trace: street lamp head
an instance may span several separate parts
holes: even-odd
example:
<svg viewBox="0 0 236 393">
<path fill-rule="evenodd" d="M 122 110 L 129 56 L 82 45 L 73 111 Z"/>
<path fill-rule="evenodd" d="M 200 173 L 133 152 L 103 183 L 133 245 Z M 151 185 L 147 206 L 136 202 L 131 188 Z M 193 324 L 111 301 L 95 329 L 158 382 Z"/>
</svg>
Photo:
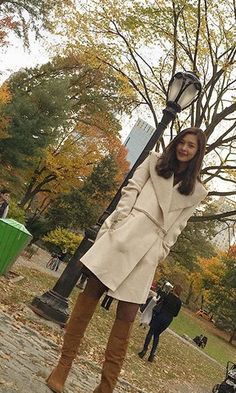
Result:
<svg viewBox="0 0 236 393">
<path fill-rule="evenodd" d="M 200 82 L 196 75 L 191 72 L 179 72 L 174 75 L 170 81 L 168 88 L 167 101 L 167 106 L 171 107 L 177 112 L 179 112 L 186 108 L 194 102 L 199 96 L 201 92 L 202 87 Z"/>
</svg>

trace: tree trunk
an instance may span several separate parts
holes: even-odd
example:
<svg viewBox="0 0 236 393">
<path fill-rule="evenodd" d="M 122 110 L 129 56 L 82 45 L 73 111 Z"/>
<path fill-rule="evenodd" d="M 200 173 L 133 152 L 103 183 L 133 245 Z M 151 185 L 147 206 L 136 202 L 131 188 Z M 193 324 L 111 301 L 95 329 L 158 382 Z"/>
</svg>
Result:
<svg viewBox="0 0 236 393">
<path fill-rule="evenodd" d="M 236 335 L 236 326 L 235 329 L 231 332 L 229 340 L 229 342 L 231 345 Z"/>
<path fill-rule="evenodd" d="M 204 299 L 204 294 L 202 294 L 201 301 L 201 307 L 199 308 L 203 309 Z"/>
<path fill-rule="evenodd" d="M 34 181 L 32 178 L 31 181 L 27 188 L 25 193 L 22 198 L 19 204 L 20 207 L 23 208 L 24 208 L 27 203 L 32 197 L 32 190 L 34 185 Z M 34 178 L 35 180 L 36 183 L 36 178 Z"/>
<path fill-rule="evenodd" d="M 27 189 L 25 194 L 22 199 L 19 205 L 22 208 L 24 208 L 26 204 L 32 200 L 39 192 L 46 192 L 50 193 L 52 191 L 48 188 L 49 189 L 44 189 L 45 185 L 47 185 L 54 180 L 56 180 L 57 176 L 53 174 L 45 177 L 43 181 L 42 181 L 37 185 L 33 188 L 33 186 L 36 182 L 37 180 L 36 178 L 33 184 L 33 180 L 32 180 Z"/>
<path fill-rule="evenodd" d="M 194 281 L 193 280 L 190 282 L 188 294 L 185 302 L 186 305 L 189 305 L 191 299 L 193 294 L 193 285 Z"/>
</svg>

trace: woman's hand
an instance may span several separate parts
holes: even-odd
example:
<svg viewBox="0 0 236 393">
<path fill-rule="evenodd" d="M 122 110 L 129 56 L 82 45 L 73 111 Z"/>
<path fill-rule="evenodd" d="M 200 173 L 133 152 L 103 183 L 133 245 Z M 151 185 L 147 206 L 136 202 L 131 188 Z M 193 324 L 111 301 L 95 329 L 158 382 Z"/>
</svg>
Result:
<svg viewBox="0 0 236 393">
<path fill-rule="evenodd" d="M 117 225 L 119 225 L 120 222 L 128 216 L 119 211 L 115 211 L 113 214 L 112 221 L 110 227 L 111 231 L 112 230 L 116 229 Z"/>
</svg>

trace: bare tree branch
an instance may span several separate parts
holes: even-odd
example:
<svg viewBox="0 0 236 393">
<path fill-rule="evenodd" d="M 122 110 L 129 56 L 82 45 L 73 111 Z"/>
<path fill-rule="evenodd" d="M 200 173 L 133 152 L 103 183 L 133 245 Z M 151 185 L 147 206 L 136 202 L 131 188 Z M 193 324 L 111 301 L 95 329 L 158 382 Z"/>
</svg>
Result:
<svg viewBox="0 0 236 393">
<path fill-rule="evenodd" d="M 236 102 L 233 103 L 233 104 L 225 108 L 219 113 L 218 113 L 212 121 L 208 128 L 206 132 L 208 138 L 211 135 L 217 125 L 230 114 L 236 111 Z"/>
<path fill-rule="evenodd" d="M 216 191 L 210 191 L 208 194 L 208 196 L 225 196 L 236 195 L 236 189 L 235 191 L 230 191 L 224 192 L 218 191 L 220 192 Z"/>
<path fill-rule="evenodd" d="M 189 221 L 194 222 L 210 221 L 217 220 L 222 220 L 220 219 L 229 217 L 233 216 L 236 216 L 236 210 L 231 211 L 217 214 L 209 215 L 198 216 L 196 215 L 191 217 Z"/>
<path fill-rule="evenodd" d="M 224 137 L 230 133 L 232 131 L 233 131 L 236 125 L 236 122 L 234 122 L 218 139 L 209 146 L 208 146 L 206 150 L 206 154 L 207 154 L 213 150 L 217 147 L 219 147 L 223 142 L 224 144 Z M 230 140 L 236 140 L 236 135 Z M 227 142 L 227 139 L 226 140 Z"/>
<path fill-rule="evenodd" d="M 220 168 L 222 170 L 232 170 L 236 169 L 236 166 L 226 165 L 222 165 L 224 166 L 209 166 L 205 167 L 202 169 L 201 174 L 205 174 L 206 173 L 210 170 L 216 170 Z"/>
</svg>

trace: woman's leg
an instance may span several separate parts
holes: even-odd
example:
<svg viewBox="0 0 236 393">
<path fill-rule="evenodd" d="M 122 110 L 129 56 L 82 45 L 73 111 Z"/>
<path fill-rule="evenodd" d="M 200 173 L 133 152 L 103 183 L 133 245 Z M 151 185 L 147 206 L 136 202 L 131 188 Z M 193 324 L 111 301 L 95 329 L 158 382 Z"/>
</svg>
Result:
<svg viewBox="0 0 236 393">
<path fill-rule="evenodd" d="M 145 339 L 144 345 L 144 349 L 146 349 L 147 351 L 150 342 L 152 338 L 152 337 L 154 334 L 153 328 L 151 326 L 150 328 Z"/>
<path fill-rule="evenodd" d="M 140 305 L 132 303 L 127 302 L 119 301 L 117 307 L 116 317 L 110 334 L 105 353 L 105 360 L 103 364 L 102 374 L 101 381 L 99 385 L 94 391 L 94 393 L 112 393 L 114 389 L 118 379 L 127 350 L 128 346 L 129 338 L 133 323 Z"/>
<path fill-rule="evenodd" d="M 117 306 L 116 315 L 116 319 L 117 319 L 129 322 L 134 322 L 137 312 L 139 308 L 139 304 L 122 301 L 119 301 Z"/>
<path fill-rule="evenodd" d="M 154 334 L 153 329 L 154 328 L 150 327 L 145 339 L 142 351 L 138 353 L 139 357 L 142 358 L 144 357 L 148 349 L 148 347 L 153 335 Z"/>
<path fill-rule="evenodd" d="M 77 301 L 73 310 L 69 321 L 66 327 L 66 331 L 64 336 L 64 340 L 61 352 L 61 356 L 58 364 L 47 380 L 47 384 L 54 392 L 59 393 L 63 392 L 63 387 L 71 367 L 72 363 L 76 356 L 85 331 L 93 315 L 100 298 L 107 289 L 95 276 L 89 278 L 84 291 L 78 295 Z"/>
<path fill-rule="evenodd" d="M 103 294 L 107 291 L 107 288 L 97 277 L 93 276 L 88 278 L 84 291 L 82 293 L 91 297 L 99 300 Z"/>
<path fill-rule="evenodd" d="M 148 361 L 152 362 L 154 360 L 156 353 L 159 341 L 159 337 L 160 335 L 159 331 L 155 331 L 154 329 L 153 334 L 153 341 L 152 348 L 150 354 L 148 358 Z"/>
<path fill-rule="evenodd" d="M 148 361 L 153 362 L 154 359 L 156 354 L 157 348 L 158 347 L 160 334 L 169 326 L 173 318 L 167 315 L 163 314 L 161 315 L 160 313 L 160 315 L 157 319 L 154 327 L 153 328 L 153 334 L 154 338 L 153 339 L 153 343 L 151 351 L 149 356 Z"/>
</svg>

